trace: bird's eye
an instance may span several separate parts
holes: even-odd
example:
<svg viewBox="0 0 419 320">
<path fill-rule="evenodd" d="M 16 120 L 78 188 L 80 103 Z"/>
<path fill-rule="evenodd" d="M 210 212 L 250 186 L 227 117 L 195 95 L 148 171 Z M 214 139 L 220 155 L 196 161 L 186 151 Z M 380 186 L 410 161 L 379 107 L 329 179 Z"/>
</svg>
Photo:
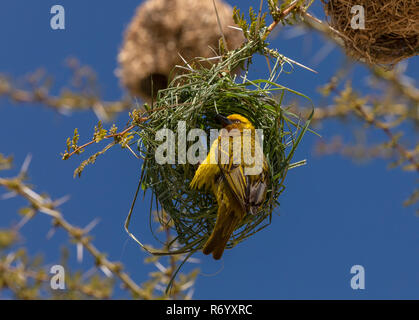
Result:
<svg viewBox="0 0 419 320">
<path fill-rule="evenodd" d="M 239 123 L 242 121 L 238 120 L 234 120 L 233 122 L 238 124 Z"/>
</svg>

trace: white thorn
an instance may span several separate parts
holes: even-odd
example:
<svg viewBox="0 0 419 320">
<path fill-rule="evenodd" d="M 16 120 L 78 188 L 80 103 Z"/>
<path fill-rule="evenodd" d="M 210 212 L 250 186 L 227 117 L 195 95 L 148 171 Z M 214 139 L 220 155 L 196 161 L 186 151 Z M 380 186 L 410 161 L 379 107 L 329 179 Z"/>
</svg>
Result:
<svg viewBox="0 0 419 320">
<path fill-rule="evenodd" d="M 6 200 L 14 197 L 17 196 L 17 193 L 13 191 L 9 192 L 8 192 L 4 194 L 0 197 L 1 200 Z"/>
<path fill-rule="evenodd" d="M 190 258 L 186 261 L 189 263 L 200 263 L 201 262 L 200 259 L 191 257 L 192 258 Z"/>
<path fill-rule="evenodd" d="M 47 234 L 46 237 L 48 240 L 52 238 L 56 231 L 56 228 L 54 227 L 50 229 Z"/>
<path fill-rule="evenodd" d="M 243 32 L 244 31 L 240 28 L 235 26 L 228 25 L 227 27 L 233 29 Z"/>
<path fill-rule="evenodd" d="M 77 260 L 80 264 L 83 260 L 83 246 L 79 241 L 76 246 L 77 250 Z"/>
<path fill-rule="evenodd" d="M 16 226 L 16 229 L 19 230 L 33 217 L 33 214 L 28 214 L 30 215 L 25 215 Z"/>
<path fill-rule="evenodd" d="M 191 300 L 195 289 L 192 287 L 188 292 L 186 296 L 185 295 L 185 300 Z"/>
<path fill-rule="evenodd" d="M 89 233 L 100 221 L 100 219 L 98 218 L 96 218 L 92 221 L 83 229 L 84 233 Z"/>
<path fill-rule="evenodd" d="M 96 269 L 96 267 L 93 267 L 91 268 L 84 273 L 83 273 L 81 277 L 83 280 L 87 279 L 95 273 Z"/>
<path fill-rule="evenodd" d="M 26 157 L 24 161 L 20 170 L 21 175 L 22 174 L 25 174 L 27 171 L 29 166 L 32 159 L 32 155 L 29 153 Z"/>
<path fill-rule="evenodd" d="M 106 266 L 102 265 L 101 264 L 100 268 L 105 275 L 109 278 L 113 277 L 112 276 L 112 273 Z"/>
<path fill-rule="evenodd" d="M 157 262 L 154 262 L 155 266 L 162 272 L 165 273 L 167 269 L 168 268 L 165 268 L 159 261 L 155 261 Z"/>
<path fill-rule="evenodd" d="M 53 202 L 54 207 L 58 207 L 66 202 L 70 199 L 70 195 L 67 195 L 58 199 Z"/>
</svg>

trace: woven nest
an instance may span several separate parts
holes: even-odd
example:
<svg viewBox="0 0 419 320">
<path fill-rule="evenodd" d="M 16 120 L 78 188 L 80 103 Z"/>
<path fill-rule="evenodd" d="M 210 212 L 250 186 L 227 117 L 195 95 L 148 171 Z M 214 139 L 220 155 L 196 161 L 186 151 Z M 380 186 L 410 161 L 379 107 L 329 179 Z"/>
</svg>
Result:
<svg viewBox="0 0 419 320">
<path fill-rule="evenodd" d="M 133 95 L 138 96 L 147 101 L 151 100 L 153 90 L 155 98 L 156 91 L 167 87 L 172 69 L 183 62 L 179 54 L 187 61 L 196 57 L 208 57 L 215 56 L 218 50 L 221 34 L 212 0 L 201 1 L 193 0 L 149 0 L 140 5 L 132 21 L 126 30 L 123 44 L 118 57 L 120 68 L 118 72 L 123 84 Z M 241 32 L 228 27 L 234 25 L 232 17 L 232 8 L 222 1 L 216 0 L 215 3 L 224 35 L 229 49 L 239 48 L 244 39 Z"/>
<path fill-rule="evenodd" d="M 272 93 L 285 88 L 273 84 L 276 75 L 271 75 L 270 80 L 246 81 L 238 83 L 234 76 L 224 72 L 232 67 L 228 65 L 229 58 L 226 63 L 220 63 L 209 70 L 205 68 L 177 76 L 168 88 L 159 92 L 156 104 L 147 113 L 148 121 L 138 125 L 138 148 L 144 159 L 141 176 L 141 185 L 144 190 L 151 189 L 153 197 L 151 210 L 157 210 L 161 223 L 171 227 L 176 231 L 176 246 L 169 249 L 171 253 L 192 253 L 201 249 L 211 233 L 216 222 L 217 202 L 212 194 L 191 189 L 189 185 L 199 164 L 157 164 L 155 157 L 156 150 L 161 143 L 156 141 L 156 130 L 167 128 L 177 133 L 179 120 L 185 121 L 187 133 L 192 128 L 199 128 L 209 133 L 211 129 L 220 129 L 220 125 L 215 120 L 215 114 L 228 115 L 238 113 L 249 119 L 257 129 L 263 129 L 263 150 L 269 165 L 269 188 L 263 208 L 257 215 L 247 215 L 226 246 L 230 248 L 268 225 L 274 208 L 279 204 L 278 197 L 284 189 L 284 180 L 289 168 L 300 165 L 301 163 L 290 164 L 295 150 L 309 124 L 299 126 L 300 120 L 282 108 L 279 102 L 274 99 Z M 178 159 L 178 146 L 176 142 L 176 159 Z M 187 143 L 187 150 L 195 141 Z M 277 72 L 278 62 L 272 72 Z M 210 148 L 209 136 L 206 144 Z M 167 223 L 167 214 L 170 218 L 170 223 Z"/>
<path fill-rule="evenodd" d="M 369 0 L 322 0 L 325 5 L 325 11 L 331 26 L 342 34 L 346 49 L 348 55 L 356 59 L 360 59 L 372 64 L 395 64 L 401 60 L 418 54 L 419 50 L 419 1 L 415 0 L 383 0 L 379 1 Z M 364 7 L 365 20 L 365 29 L 353 29 L 351 26 L 351 20 L 354 15 L 351 11 L 351 8 L 356 5 L 360 5 Z"/>
</svg>

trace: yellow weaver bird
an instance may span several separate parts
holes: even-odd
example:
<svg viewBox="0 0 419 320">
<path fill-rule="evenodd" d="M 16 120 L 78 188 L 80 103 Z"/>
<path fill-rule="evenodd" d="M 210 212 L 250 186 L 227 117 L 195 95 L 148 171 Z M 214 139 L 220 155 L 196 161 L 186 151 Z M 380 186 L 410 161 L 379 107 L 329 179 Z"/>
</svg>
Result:
<svg viewBox="0 0 419 320">
<path fill-rule="evenodd" d="M 203 189 L 213 193 L 217 201 L 218 207 L 216 223 L 212 232 L 203 249 L 204 254 L 213 254 L 214 259 L 220 259 L 227 244 L 232 234 L 247 214 L 256 214 L 265 200 L 268 182 L 268 165 L 262 150 L 255 136 L 255 128 L 249 120 L 238 114 L 233 114 L 227 117 L 217 115 L 216 120 L 221 123 L 226 130 L 222 130 L 218 138 L 214 141 L 206 158 L 199 166 L 190 185 L 192 189 Z M 240 136 L 240 149 L 238 154 L 234 147 L 234 138 Z M 247 141 L 244 137 L 244 131 L 251 133 Z M 251 146 L 244 146 L 244 142 L 249 142 Z M 225 162 L 222 158 L 223 154 L 227 158 Z M 249 155 L 254 161 L 249 163 Z M 260 170 L 252 170 L 259 166 Z"/>
</svg>

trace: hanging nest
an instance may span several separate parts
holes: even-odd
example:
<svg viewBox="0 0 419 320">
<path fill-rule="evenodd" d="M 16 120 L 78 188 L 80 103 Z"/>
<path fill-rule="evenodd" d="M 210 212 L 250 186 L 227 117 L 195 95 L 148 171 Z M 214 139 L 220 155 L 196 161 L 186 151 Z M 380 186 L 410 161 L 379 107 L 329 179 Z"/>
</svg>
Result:
<svg viewBox="0 0 419 320">
<path fill-rule="evenodd" d="M 120 68 L 118 72 L 124 86 L 135 96 L 139 96 L 147 101 L 151 101 L 152 93 L 154 98 L 157 91 L 167 87 L 172 69 L 177 65 L 184 64 L 179 54 L 187 61 L 196 57 L 211 57 L 217 55 L 221 34 L 214 6 L 212 1 L 182 0 L 148 0 L 139 6 L 135 16 L 126 31 L 123 44 L 118 57 Z M 216 0 L 215 3 L 225 39 L 230 50 L 238 48 L 242 43 L 244 39 L 241 32 L 228 27 L 234 25 L 232 7 L 220 0 Z"/>
<path fill-rule="evenodd" d="M 284 188 L 284 179 L 289 169 L 303 164 L 304 161 L 291 164 L 291 160 L 299 142 L 308 128 L 309 121 L 302 125 L 299 119 L 284 109 L 281 105 L 282 98 L 287 91 L 306 97 L 285 87 L 275 84 L 275 80 L 282 70 L 284 60 L 278 58 L 268 80 L 239 81 L 227 70 L 233 70 L 238 65 L 231 65 L 231 61 L 238 61 L 253 44 L 249 42 L 241 50 L 237 50 L 223 61 L 210 69 L 196 68 L 187 73 L 179 75 L 174 79 L 167 89 L 159 91 L 156 104 L 147 111 L 148 121 L 138 124 L 138 149 L 144 160 L 140 182 L 143 190 L 152 189 L 152 206 L 151 211 L 156 210 L 159 216 L 160 223 L 174 229 L 177 235 L 172 244 L 176 244 L 167 252 L 156 251 L 145 246 L 130 234 L 144 249 L 153 254 L 192 253 L 201 249 L 211 233 L 216 222 L 217 204 L 215 197 L 211 194 L 191 189 L 189 185 L 199 164 L 178 164 L 178 144 L 176 143 L 176 164 L 158 164 L 155 158 L 156 151 L 161 142 L 156 141 L 156 131 L 166 128 L 177 134 L 179 121 L 185 121 L 187 133 L 190 129 L 199 128 L 208 133 L 207 144 L 209 150 L 210 141 L 209 137 L 210 129 L 220 129 L 220 125 L 215 120 L 215 114 L 228 115 L 238 113 L 249 119 L 257 129 L 263 129 L 263 150 L 269 166 L 269 185 L 265 203 L 261 206 L 262 210 L 256 215 L 247 215 L 228 243 L 226 248 L 230 248 L 270 224 L 272 211 L 279 203 L 278 199 Z M 187 142 L 186 150 L 197 141 Z M 274 93 L 279 94 L 280 102 L 274 99 Z M 130 214 L 127 219 L 127 231 L 130 218 Z M 171 218 L 167 224 L 166 214 Z M 197 65 L 201 64 L 205 59 L 201 59 Z"/>
<path fill-rule="evenodd" d="M 324 4 L 326 14 L 329 18 L 329 24 L 335 29 L 341 33 L 346 49 L 348 55 L 356 59 L 360 59 L 372 64 L 389 64 L 393 65 L 401 60 L 418 54 L 419 50 L 419 1 L 415 0 L 383 0 L 379 1 L 369 0 L 322 0 Z M 354 15 L 351 11 L 351 8 L 356 5 L 360 5 L 364 7 L 365 20 L 365 29 L 353 29 L 351 26 L 351 20 Z"/>
</svg>

